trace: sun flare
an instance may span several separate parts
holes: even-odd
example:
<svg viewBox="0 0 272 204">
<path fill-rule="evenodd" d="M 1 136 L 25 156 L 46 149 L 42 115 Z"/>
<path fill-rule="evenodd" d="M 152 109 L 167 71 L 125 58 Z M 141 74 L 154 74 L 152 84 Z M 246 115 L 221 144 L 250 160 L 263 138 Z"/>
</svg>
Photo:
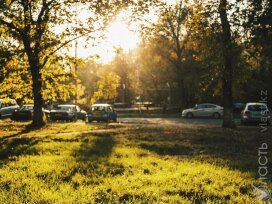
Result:
<svg viewBox="0 0 272 204">
<path fill-rule="evenodd" d="M 106 63 L 110 61 L 114 58 L 115 54 L 115 48 L 120 48 L 127 52 L 132 49 L 136 47 L 139 41 L 139 37 L 137 33 L 132 31 L 125 21 L 124 16 L 125 15 L 120 15 L 115 18 L 115 19 L 110 25 L 106 32 L 106 37 L 105 41 L 101 43 L 100 48 L 100 53 L 98 53 L 102 62 Z"/>
<path fill-rule="evenodd" d="M 110 23 L 108 28 L 105 32 L 105 38 L 98 43 L 93 47 L 92 48 L 88 47 L 89 48 L 78 47 L 78 57 L 85 58 L 91 56 L 98 55 L 99 57 L 99 61 L 106 64 L 113 60 L 116 54 L 116 48 L 120 48 L 124 50 L 125 52 L 129 52 L 129 50 L 136 48 L 140 40 L 140 37 L 136 30 L 137 30 L 137 25 L 130 25 L 125 21 L 128 17 L 126 12 L 122 12 L 124 13 L 121 13 Z M 83 42 L 77 44 L 84 44 L 84 39 Z"/>
</svg>

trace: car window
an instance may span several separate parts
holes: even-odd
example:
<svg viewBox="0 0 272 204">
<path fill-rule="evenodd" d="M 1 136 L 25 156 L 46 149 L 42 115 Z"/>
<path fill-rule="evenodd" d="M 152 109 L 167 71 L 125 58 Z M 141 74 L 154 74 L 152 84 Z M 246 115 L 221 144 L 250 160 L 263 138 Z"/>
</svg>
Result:
<svg viewBox="0 0 272 204">
<path fill-rule="evenodd" d="M 105 108 L 107 107 L 103 106 L 94 106 L 90 109 L 93 111 L 105 111 L 106 109 Z"/>
<path fill-rule="evenodd" d="M 76 111 L 79 112 L 80 112 L 80 110 L 79 106 L 76 106 Z"/>
<path fill-rule="evenodd" d="M 112 107 L 109 106 L 108 108 L 111 113 L 113 111 L 112 108 Z"/>
<path fill-rule="evenodd" d="M 72 111 L 72 107 L 68 106 L 59 106 L 58 105 L 57 110 L 59 110 Z"/>
<path fill-rule="evenodd" d="M 19 109 L 22 110 L 33 110 L 34 107 L 32 106 L 23 106 Z"/>
<path fill-rule="evenodd" d="M 249 105 L 248 108 L 249 111 L 258 111 L 267 110 L 267 107 L 263 105 Z"/>
<path fill-rule="evenodd" d="M 202 109 L 206 107 L 207 106 L 202 104 L 197 106 L 199 108 L 197 109 Z"/>
<path fill-rule="evenodd" d="M 1 104 L 0 107 L 7 107 L 17 105 L 16 101 L 14 100 L 6 100 L 5 102 L 5 100 L 0 103 Z"/>
<path fill-rule="evenodd" d="M 208 105 L 210 104 L 206 105 L 206 108 L 215 108 L 217 106 L 212 105 Z"/>
</svg>

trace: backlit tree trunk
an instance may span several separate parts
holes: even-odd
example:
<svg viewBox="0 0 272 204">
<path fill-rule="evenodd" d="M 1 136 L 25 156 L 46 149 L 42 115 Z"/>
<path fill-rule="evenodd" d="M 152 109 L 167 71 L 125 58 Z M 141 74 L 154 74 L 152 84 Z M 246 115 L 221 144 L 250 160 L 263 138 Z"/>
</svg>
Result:
<svg viewBox="0 0 272 204">
<path fill-rule="evenodd" d="M 34 52 L 31 47 L 30 45 L 30 41 L 27 33 L 21 33 L 21 35 L 26 53 L 28 57 L 28 61 L 31 73 L 32 79 L 32 87 L 34 99 L 34 114 L 33 118 L 32 125 L 36 127 L 40 127 L 44 125 L 45 123 L 43 119 L 43 113 L 42 108 L 43 108 L 42 87 L 42 80 L 41 71 L 42 67 L 40 62 L 39 59 L 38 52 Z"/>
<path fill-rule="evenodd" d="M 233 112 L 232 101 L 233 103 L 232 96 L 232 87 L 233 69 L 232 60 L 233 56 L 231 34 L 230 24 L 228 19 L 227 16 L 227 0 L 220 0 L 219 13 L 220 13 L 221 25 L 223 32 L 223 40 L 224 66 L 222 78 L 223 92 L 223 105 L 224 109 L 223 116 L 223 122 L 222 126 L 226 128 L 233 128 L 236 126 L 234 121 Z"/>
</svg>

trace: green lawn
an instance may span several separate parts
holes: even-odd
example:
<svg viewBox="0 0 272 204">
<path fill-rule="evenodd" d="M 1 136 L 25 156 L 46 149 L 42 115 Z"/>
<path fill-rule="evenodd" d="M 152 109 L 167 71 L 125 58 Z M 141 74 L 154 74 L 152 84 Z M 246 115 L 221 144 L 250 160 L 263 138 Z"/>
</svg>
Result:
<svg viewBox="0 0 272 204">
<path fill-rule="evenodd" d="M 272 147 L 271 132 L 260 133 L 260 129 L 251 127 L 234 130 L 224 130 L 220 128 L 200 126 L 167 126 L 143 125 L 131 124 L 127 125 L 121 124 L 106 125 L 102 124 L 67 123 L 63 124 L 50 124 L 41 130 L 31 131 L 24 130 L 27 123 L 18 123 L 7 121 L 0 121 L 0 203 L 258 203 L 252 184 L 259 185 L 261 181 L 257 180 L 258 156 L 258 147 L 262 142 L 266 142 Z M 271 156 L 269 166 L 271 170 Z"/>
</svg>

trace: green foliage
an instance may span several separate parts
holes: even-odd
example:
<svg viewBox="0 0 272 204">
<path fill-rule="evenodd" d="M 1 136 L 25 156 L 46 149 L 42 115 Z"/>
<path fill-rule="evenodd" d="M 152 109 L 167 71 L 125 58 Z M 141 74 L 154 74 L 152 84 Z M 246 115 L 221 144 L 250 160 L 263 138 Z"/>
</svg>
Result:
<svg viewBox="0 0 272 204">
<path fill-rule="evenodd" d="M 5 76 L 3 80 L 0 84 L 0 98 L 6 98 L 6 97 L 15 99 L 23 103 L 33 103 L 32 82 L 27 63 L 25 58 L 18 59 L 18 57 L 14 57 L 9 60 L 3 68 Z M 51 64 L 51 67 L 47 67 L 42 70 L 42 75 L 43 85 L 42 90 L 43 98 L 45 102 L 57 102 L 70 100 L 74 96 L 75 90 L 74 80 L 75 76 L 74 73 L 68 70 L 65 71 L 64 68 L 57 64 Z"/>
<path fill-rule="evenodd" d="M 71 99 L 74 95 L 75 91 L 75 85 L 74 81 L 75 75 L 74 73 L 70 71 L 66 71 L 61 67 L 55 66 L 51 66 L 53 67 L 45 69 L 42 71 L 43 83 L 43 90 L 42 95 L 43 93 L 43 98 L 46 102 L 50 101 L 51 102 L 56 102 L 67 101 Z"/>
<path fill-rule="evenodd" d="M 91 102 L 93 104 L 96 102 L 105 102 L 109 103 L 114 102 L 117 96 L 117 89 L 120 85 L 120 77 L 113 72 L 111 71 L 106 70 L 102 70 L 99 74 L 100 79 L 98 80 L 97 85 L 98 89 L 94 94 L 92 99 Z"/>
<path fill-rule="evenodd" d="M 5 75 L 4 79 L 0 84 L 0 98 L 7 98 L 5 97 L 11 98 L 27 103 L 33 103 L 32 87 L 32 83 L 30 74 L 27 68 L 26 67 L 27 65 L 19 59 L 15 57 L 13 57 L 13 58 L 9 60 L 3 68 L 4 70 Z"/>
</svg>

